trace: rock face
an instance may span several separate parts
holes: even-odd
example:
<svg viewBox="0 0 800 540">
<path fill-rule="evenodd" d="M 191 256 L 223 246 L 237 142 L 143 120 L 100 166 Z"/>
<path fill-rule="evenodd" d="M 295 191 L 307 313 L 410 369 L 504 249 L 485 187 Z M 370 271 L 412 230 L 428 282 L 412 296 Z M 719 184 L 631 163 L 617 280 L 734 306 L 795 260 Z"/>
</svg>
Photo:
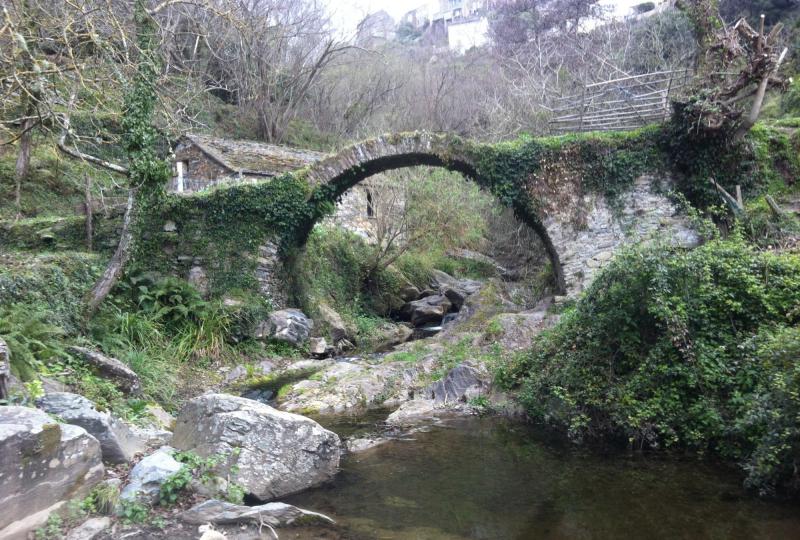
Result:
<svg viewBox="0 0 800 540">
<path fill-rule="evenodd" d="M 256 333 L 256 337 L 273 339 L 286 342 L 294 346 L 298 346 L 306 342 L 314 325 L 313 321 L 299 310 L 291 308 L 277 311 L 271 313 L 268 320 L 263 323 Z"/>
<path fill-rule="evenodd" d="M 426 397 L 430 398 L 437 404 L 446 404 L 460 402 L 464 402 L 485 392 L 488 388 L 488 384 L 482 380 L 481 373 L 476 369 L 470 366 L 462 364 L 453 368 L 446 374 L 444 378 L 431 384 L 425 391 Z"/>
<path fill-rule="evenodd" d="M 440 294 L 435 294 L 409 303 L 411 312 L 410 315 L 411 323 L 415 326 L 420 326 L 426 323 L 433 322 L 439 322 L 450 309 L 452 305 L 451 301 L 445 296 Z"/>
<path fill-rule="evenodd" d="M 96 368 L 101 375 L 113 379 L 124 392 L 136 394 L 140 392 L 140 380 L 137 374 L 121 361 L 115 358 L 107 356 L 99 352 L 82 347 L 72 346 L 68 350 Z"/>
<path fill-rule="evenodd" d="M 380 329 L 380 337 L 374 348 L 375 352 L 379 352 L 389 350 L 394 347 L 410 340 L 413 335 L 413 330 L 407 326 L 400 324 L 395 325 L 387 325 L 383 328 Z"/>
<path fill-rule="evenodd" d="M 319 358 L 323 358 L 329 356 L 333 353 L 333 348 L 328 346 L 326 339 L 323 337 L 319 337 L 317 338 L 310 338 L 309 343 L 309 353 L 314 357 Z"/>
<path fill-rule="evenodd" d="M 100 482 L 104 474 L 100 446 L 97 440 L 80 427 L 66 424 L 58 424 L 44 412 L 24 407 L 9 406 L 0 408 L 0 505 L 0 538 L 7 540 L 21 540 L 27 538 L 27 532 L 38 527 L 46 520 L 49 513 L 57 508 L 70 498 L 85 496 L 95 484 Z"/>
<path fill-rule="evenodd" d="M 434 269 L 431 274 L 431 286 L 441 291 L 444 288 L 453 288 L 462 290 L 467 295 L 473 294 L 481 288 L 482 283 L 478 281 L 467 279 L 458 279 L 442 271 Z"/>
<path fill-rule="evenodd" d="M 394 426 L 409 426 L 436 419 L 439 413 L 447 413 L 441 409 L 437 409 L 435 401 L 430 399 L 416 399 L 403 403 L 400 407 L 387 417 L 386 424 Z"/>
<path fill-rule="evenodd" d="M 274 502 L 255 506 L 243 506 L 217 500 L 208 500 L 193 507 L 183 512 L 179 517 L 184 521 L 191 524 L 233 524 L 253 522 L 258 524 L 263 522 L 275 527 L 289 525 L 301 517 L 314 518 L 333 523 L 332 519 L 322 514 L 301 509 L 294 506 L 278 502 Z"/>
<path fill-rule="evenodd" d="M 340 438 L 308 418 L 280 411 L 255 401 L 223 394 L 207 394 L 189 401 L 178 416 L 173 439 L 174 446 L 181 450 L 192 451 L 202 456 L 223 455 L 228 459 L 220 465 L 220 476 L 228 476 L 259 500 L 267 500 L 297 492 L 330 479 L 338 470 L 340 455 Z"/>
<path fill-rule="evenodd" d="M 132 459 L 135 453 L 143 451 L 145 446 L 142 440 L 137 437 L 129 427 L 108 413 L 98 411 L 90 400 L 80 395 L 64 392 L 49 393 L 37 401 L 37 406 L 46 412 L 57 416 L 66 422 L 83 428 L 99 441 L 102 449 L 103 460 L 109 463 L 127 463 Z"/>
<path fill-rule="evenodd" d="M 128 477 L 129 484 L 122 490 L 120 497 L 124 500 L 136 500 L 153 503 L 158 500 L 161 486 L 165 480 L 180 470 L 182 465 L 171 456 L 172 449 L 167 446 L 162 448 L 138 462 L 133 468 Z"/>
<path fill-rule="evenodd" d="M 327 327 L 334 346 L 341 346 L 345 341 L 348 345 L 351 341 L 354 333 L 351 329 L 347 327 L 339 313 L 334 310 L 326 304 L 322 303 L 318 307 L 320 318 L 323 323 Z"/>
</svg>

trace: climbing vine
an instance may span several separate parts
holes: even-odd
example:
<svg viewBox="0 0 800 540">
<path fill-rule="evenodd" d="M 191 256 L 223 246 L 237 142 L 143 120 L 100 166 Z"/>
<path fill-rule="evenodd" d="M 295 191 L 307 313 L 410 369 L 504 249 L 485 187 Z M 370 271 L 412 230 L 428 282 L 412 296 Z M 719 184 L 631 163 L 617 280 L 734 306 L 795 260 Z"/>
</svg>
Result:
<svg viewBox="0 0 800 540">
<path fill-rule="evenodd" d="M 545 138 L 522 137 L 514 141 L 492 144 L 477 144 L 450 135 L 445 141 L 446 151 L 435 156 L 445 167 L 457 170 L 470 162 L 474 179 L 532 227 L 542 226 L 539 217 L 558 212 L 580 228 L 585 222 L 584 194 L 594 193 L 604 197 L 612 210 L 621 210 L 622 198 L 639 176 L 649 173 L 674 177 L 678 187 L 699 209 L 720 202 L 708 178 L 712 177 L 731 190 L 738 183 L 748 195 L 757 193 L 773 178 L 799 172 L 795 142 L 780 132 L 757 128 L 746 141 L 734 147 L 715 140 L 697 142 L 674 121 L 666 126 L 646 128 L 628 133 L 587 134 Z M 237 184 L 190 196 L 161 195 L 153 210 L 143 215 L 135 260 L 138 267 L 186 276 L 198 257 L 209 274 L 212 295 L 233 289 L 250 290 L 257 286 L 255 275 L 260 249 L 268 239 L 279 245 L 284 258 L 304 242 L 314 224 L 333 211 L 336 199 L 348 185 L 364 175 L 366 171 L 354 168 L 339 182 L 310 187 L 307 170 L 252 184 Z M 161 167 L 145 159 L 141 163 L 149 178 L 157 178 Z M 156 191 L 164 182 L 152 184 Z"/>
</svg>

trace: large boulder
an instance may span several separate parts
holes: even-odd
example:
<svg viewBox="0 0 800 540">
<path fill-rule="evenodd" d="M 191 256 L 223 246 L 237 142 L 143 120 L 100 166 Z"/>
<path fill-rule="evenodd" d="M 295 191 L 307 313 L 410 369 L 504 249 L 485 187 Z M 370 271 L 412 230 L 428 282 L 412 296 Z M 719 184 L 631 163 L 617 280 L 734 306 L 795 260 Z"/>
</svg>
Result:
<svg viewBox="0 0 800 540">
<path fill-rule="evenodd" d="M 390 350 L 394 347 L 410 340 L 413 335 L 413 330 L 406 325 L 398 324 L 385 324 L 376 330 L 370 347 L 376 352 L 380 352 Z"/>
<path fill-rule="evenodd" d="M 462 364 L 451 369 L 442 379 L 431 384 L 424 391 L 425 396 L 437 404 L 451 404 L 461 402 L 465 402 L 486 392 L 489 385 L 484 376 L 476 368 Z"/>
<path fill-rule="evenodd" d="M 482 287 L 482 283 L 479 281 L 468 279 L 458 279 L 444 272 L 434 269 L 431 273 L 431 285 L 434 289 L 441 290 L 446 287 L 454 288 L 463 290 L 468 295 L 474 294 Z"/>
<path fill-rule="evenodd" d="M 27 533 L 43 524 L 49 514 L 57 509 L 69 499 L 83 497 L 102 479 L 104 472 L 101 456 L 100 443 L 81 427 L 57 423 L 44 412 L 27 407 L 8 406 L 0 408 L 0 523 L 0 538 L 7 540 L 21 540 L 27 538 Z"/>
<path fill-rule="evenodd" d="M 162 484 L 181 469 L 182 464 L 172 457 L 174 449 L 165 446 L 139 461 L 133 468 L 128 476 L 128 483 L 120 494 L 121 500 L 134 500 L 142 502 L 153 503 L 157 502 Z"/>
<path fill-rule="evenodd" d="M 446 313 L 448 313 L 452 305 L 451 301 L 446 296 L 439 294 L 435 294 L 409 303 L 410 309 L 410 317 L 411 323 L 415 326 L 421 326 L 427 323 L 434 322 L 440 322 Z"/>
<path fill-rule="evenodd" d="M 122 390 L 128 393 L 136 394 L 141 391 L 140 379 L 136 373 L 121 361 L 115 358 L 107 356 L 97 351 L 82 347 L 73 346 L 68 348 L 68 351 L 80 357 L 87 363 L 94 367 L 99 373 L 102 376 L 113 379 Z"/>
<path fill-rule="evenodd" d="M 355 334 L 355 329 L 349 327 L 344 321 L 339 313 L 325 303 L 320 303 L 317 308 L 319 314 L 319 318 L 323 325 L 328 331 L 334 346 L 339 346 L 344 342 L 349 343 L 353 341 Z"/>
<path fill-rule="evenodd" d="M 189 401 L 178 415 L 172 444 L 180 450 L 191 451 L 205 457 L 219 455 L 227 459 L 220 464 L 219 476 L 230 478 L 259 500 L 265 501 L 300 491 L 328 480 L 338 471 L 340 455 L 340 440 L 336 434 L 325 429 L 311 419 L 277 410 L 267 405 L 251 400 L 224 394 L 206 394 Z"/>
<path fill-rule="evenodd" d="M 117 464 L 129 462 L 137 452 L 143 452 L 146 445 L 127 425 L 106 412 L 98 411 L 93 402 L 82 396 L 66 392 L 57 392 L 47 394 L 37 400 L 37 406 L 46 412 L 58 417 L 67 423 L 82 427 L 99 441 L 102 449 L 103 460 L 108 463 Z"/>
<path fill-rule="evenodd" d="M 273 339 L 279 341 L 283 341 L 294 346 L 299 346 L 307 341 L 314 326 L 314 322 L 298 309 L 291 308 L 272 312 L 267 320 L 260 325 L 256 333 L 256 338 L 262 338 Z"/>
</svg>

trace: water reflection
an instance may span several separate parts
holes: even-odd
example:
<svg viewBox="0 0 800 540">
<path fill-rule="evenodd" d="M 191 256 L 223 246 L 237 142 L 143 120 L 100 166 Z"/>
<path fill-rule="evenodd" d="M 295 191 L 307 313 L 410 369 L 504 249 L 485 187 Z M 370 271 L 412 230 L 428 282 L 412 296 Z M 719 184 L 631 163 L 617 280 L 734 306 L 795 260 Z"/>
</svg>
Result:
<svg viewBox="0 0 800 540">
<path fill-rule="evenodd" d="M 755 500 L 742 494 L 737 472 L 690 461 L 603 456 L 543 439 L 536 430 L 494 418 L 456 420 L 451 426 L 414 435 L 414 442 L 392 442 L 344 460 L 341 472 L 331 484 L 297 495 L 287 502 L 330 514 L 346 529 L 346 538 L 417 539 L 584 539 L 626 538 L 747 539 L 800 538 L 800 509 L 795 505 L 782 505 Z M 330 427 L 341 432 L 354 424 L 339 420 Z M 373 422 L 358 420 L 359 430 Z"/>
</svg>

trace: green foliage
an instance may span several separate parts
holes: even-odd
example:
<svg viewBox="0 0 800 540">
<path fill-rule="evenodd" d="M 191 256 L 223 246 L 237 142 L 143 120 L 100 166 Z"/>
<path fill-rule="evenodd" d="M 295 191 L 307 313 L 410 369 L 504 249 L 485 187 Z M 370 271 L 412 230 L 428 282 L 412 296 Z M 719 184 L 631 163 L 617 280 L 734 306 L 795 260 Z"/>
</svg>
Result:
<svg viewBox="0 0 800 540">
<path fill-rule="evenodd" d="M 794 117 L 800 117 L 800 78 L 794 78 L 786 94 L 782 97 L 781 106 L 782 112 L 787 115 L 790 115 Z"/>
<path fill-rule="evenodd" d="M 160 486 L 159 499 L 159 504 L 165 506 L 169 506 L 176 503 L 182 494 L 188 487 L 192 478 L 192 470 L 188 465 L 183 465 L 177 472 L 169 476 Z"/>
<path fill-rule="evenodd" d="M 219 188 L 190 196 L 165 195 L 161 200 L 159 211 L 142 215 L 142 233 L 133 256 L 134 265 L 168 274 L 186 275 L 190 267 L 176 265 L 175 257 L 169 255 L 168 250 L 179 245 L 182 252 L 195 254 L 202 253 L 215 263 L 209 269 L 210 292 L 217 297 L 230 291 L 256 291 L 258 283 L 254 280 L 258 249 L 269 239 L 277 241 L 283 249 L 294 244 L 297 238 L 304 236 L 310 226 L 315 209 L 307 202 L 308 188 L 303 180 L 289 174 L 257 184 L 242 184 L 226 188 Z M 176 223 L 178 232 L 164 232 L 163 225 L 166 218 Z"/>
<path fill-rule="evenodd" d="M 739 225 L 740 229 L 750 243 L 763 248 L 781 248 L 792 245 L 800 235 L 800 221 L 792 212 L 786 212 L 776 215 L 766 201 L 765 197 L 761 197 L 746 204 L 746 214 L 742 217 Z"/>
<path fill-rule="evenodd" d="M 166 479 L 161 486 L 159 494 L 159 505 L 170 506 L 178 502 L 194 481 L 216 488 L 218 484 L 219 477 L 216 476 L 215 470 L 225 460 L 226 456 L 218 454 L 204 458 L 192 452 L 178 452 L 173 457 L 182 464 L 181 469 Z M 230 502 L 239 504 L 243 501 L 245 493 L 242 486 L 230 479 L 226 482 L 225 493 L 218 494 Z M 233 454 L 238 453 L 238 449 L 234 449 Z M 231 473 L 236 474 L 235 466 Z"/>
<path fill-rule="evenodd" d="M 4 307 L 14 304 L 27 305 L 32 312 L 47 313 L 46 319 L 55 326 L 63 328 L 66 333 L 75 334 L 80 330 L 82 321 L 80 310 L 84 296 L 100 272 L 100 259 L 95 255 L 75 253 L 67 253 L 28 255 L 16 253 L 4 256 L 0 265 L 0 295 Z"/>
<path fill-rule="evenodd" d="M 705 209 L 719 203 L 720 196 L 710 181 L 712 178 L 732 194 L 737 184 L 741 187 L 745 197 L 754 197 L 763 193 L 777 183 L 793 184 L 800 172 L 800 160 L 797 143 L 792 141 L 787 133 L 758 123 L 741 142 L 728 142 L 722 134 L 705 133 L 696 135 L 688 124 L 693 116 L 679 107 L 662 132 L 659 143 L 664 150 L 669 165 L 677 175 L 678 189 L 695 207 Z"/>
<path fill-rule="evenodd" d="M 160 67 L 156 50 L 158 41 L 156 24 L 152 16 L 148 14 L 144 0 L 136 0 L 134 7 L 134 16 L 136 28 L 136 37 L 139 53 L 137 72 L 130 87 L 125 90 L 124 112 L 121 124 L 123 135 L 123 146 L 129 162 L 129 181 L 131 186 L 139 189 L 139 197 L 146 203 L 151 201 L 163 193 L 164 187 L 170 176 L 170 168 L 168 163 L 157 155 L 158 134 L 152 122 L 155 108 L 158 98 L 155 86 Z"/>
<path fill-rule="evenodd" d="M 0 334 L 9 346 L 11 357 L 11 369 L 13 373 L 24 381 L 29 381 L 35 377 L 38 371 L 42 370 L 46 364 L 56 359 L 66 357 L 61 340 L 64 335 L 64 330 L 48 323 L 46 313 L 33 306 L 21 304 L 13 304 L 9 306 L 0 307 Z"/>
<path fill-rule="evenodd" d="M 197 290 L 187 282 L 173 277 L 166 277 L 156 280 L 152 274 L 130 275 L 127 280 L 120 283 L 119 288 L 123 294 L 127 293 L 134 304 L 144 313 L 172 328 L 178 328 L 189 322 L 197 323 L 203 320 L 207 314 L 208 305 L 202 298 Z"/>
<path fill-rule="evenodd" d="M 295 369 L 265 375 L 253 376 L 248 377 L 243 383 L 244 387 L 270 391 L 277 395 L 281 389 L 296 382 L 307 379 L 316 373 L 322 368 L 314 367 Z"/>
<path fill-rule="evenodd" d="M 120 491 L 118 486 L 106 482 L 102 482 L 93 488 L 87 498 L 82 501 L 82 505 L 88 513 L 98 513 L 104 515 L 111 515 L 116 508 L 119 502 Z"/>
<path fill-rule="evenodd" d="M 117 508 L 117 514 L 124 524 L 140 524 L 146 522 L 150 516 L 150 508 L 144 504 L 136 501 L 123 499 L 120 502 Z"/>
<path fill-rule="evenodd" d="M 788 476 L 786 438 L 796 442 L 796 431 L 772 433 L 769 421 L 782 426 L 796 421 L 796 403 L 788 386 L 783 394 L 774 381 L 795 381 L 794 366 L 769 359 L 770 354 L 782 358 L 774 340 L 755 340 L 766 345 L 744 346 L 754 334 L 768 336 L 784 327 L 795 329 L 800 319 L 800 257 L 758 253 L 737 237 L 727 241 L 714 240 L 688 253 L 664 246 L 631 248 L 620 253 L 595 281 L 574 308 L 566 311 L 557 327 L 538 336 L 530 353 L 498 367 L 498 380 L 509 386 L 518 386 L 522 402 L 532 416 L 565 430 L 574 440 L 595 439 L 626 443 L 635 448 L 683 447 L 740 461 L 748 472 L 748 484 L 767 492 L 779 486 L 797 485 L 796 471 Z M 767 403 L 772 417 L 753 417 L 754 403 Z M 760 452 L 781 457 L 770 462 L 758 458 Z M 769 435 L 780 437 L 783 445 L 771 446 Z M 755 427 L 744 428 L 752 420 Z"/>
<path fill-rule="evenodd" d="M 50 540 L 62 537 L 63 521 L 60 515 L 56 513 L 52 513 L 47 519 L 47 520 L 43 526 L 39 528 L 33 533 L 36 540 Z"/>
<path fill-rule="evenodd" d="M 30 400 L 34 402 L 40 397 L 44 396 L 45 392 L 42 382 L 39 380 L 32 380 L 25 383 L 24 384 L 27 393 Z"/>
</svg>

